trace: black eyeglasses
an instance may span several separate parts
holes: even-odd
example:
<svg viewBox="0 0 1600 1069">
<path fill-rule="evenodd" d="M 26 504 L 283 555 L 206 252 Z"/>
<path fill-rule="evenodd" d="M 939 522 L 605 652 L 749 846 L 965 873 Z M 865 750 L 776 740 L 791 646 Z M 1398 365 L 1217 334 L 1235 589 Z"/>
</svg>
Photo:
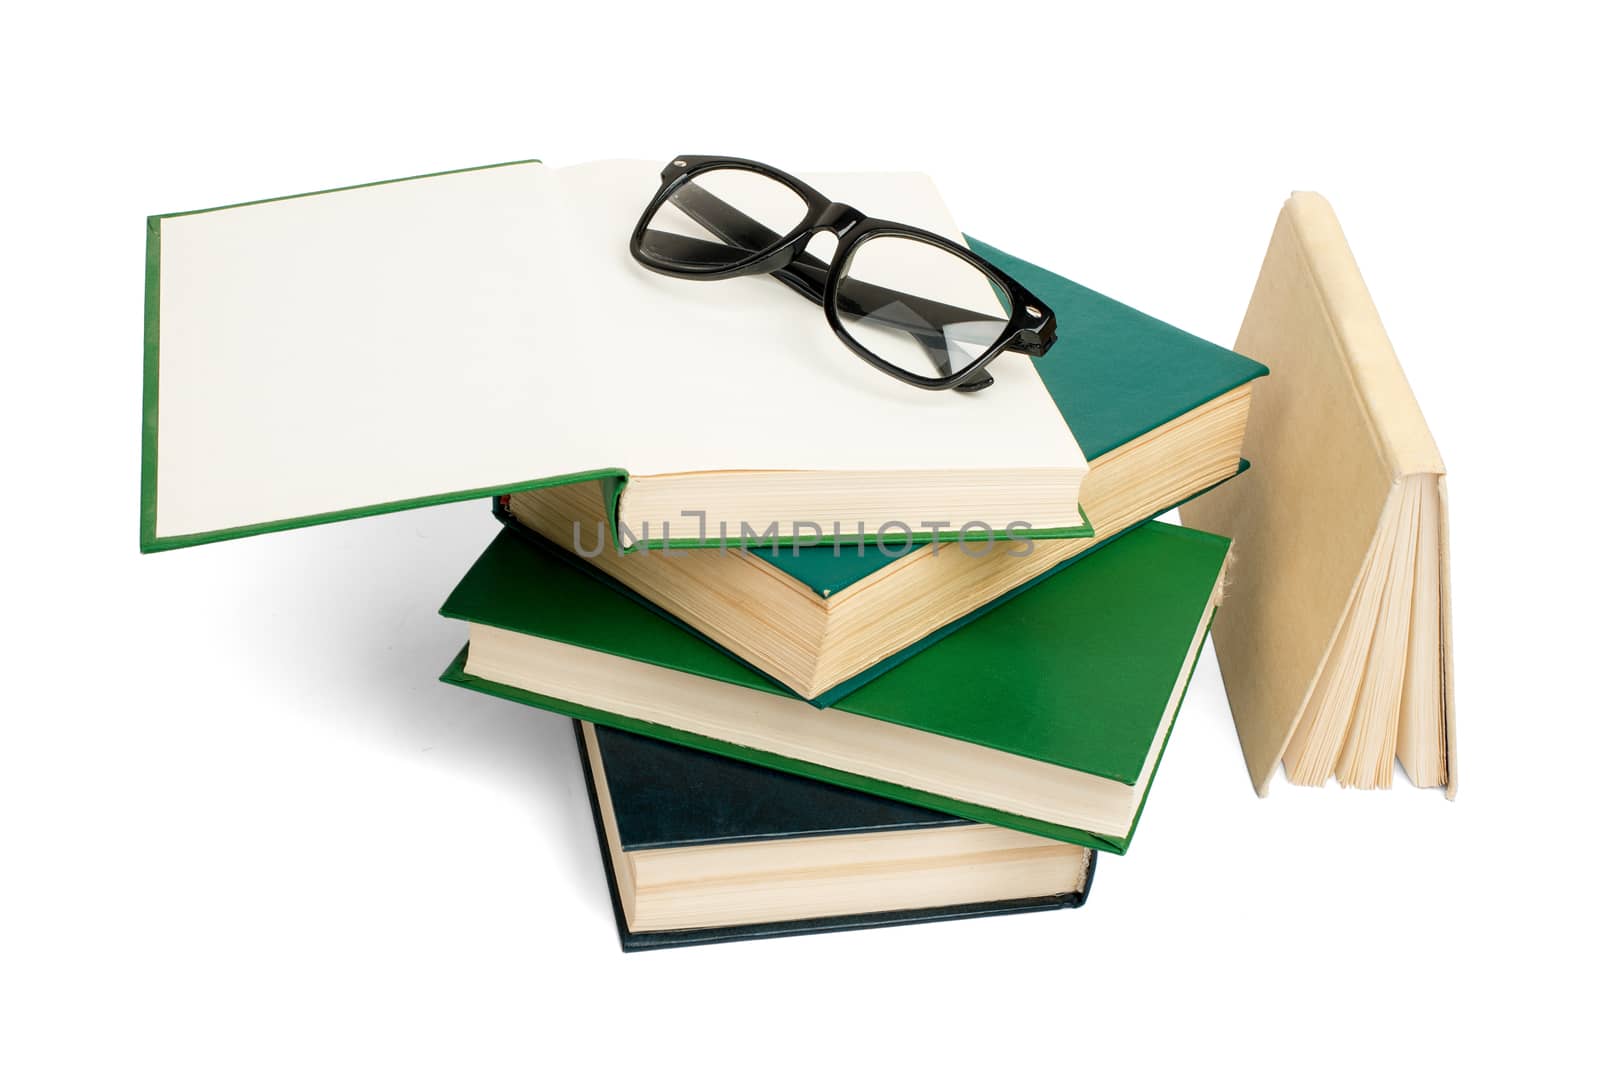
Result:
<svg viewBox="0 0 1600 1069">
<path fill-rule="evenodd" d="M 868 217 L 851 206 L 833 202 L 792 176 L 758 162 L 730 157 L 682 156 L 663 169 L 661 187 L 640 218 L 629 243 L 633 258 L 651 270 L 683 279 L 716 280 L 767 273 L 821 307 L 839 339 L 870 364 L 904 382 L 927 389 L 981 390 L 994 382 L 984 367 L 1005 350 L 1041 357 L 1055 341 L 1055 319 L 1051 310 L 1012 278 L 960 244 L 922 229 Z M 839 240 L 831 265 L 806 252 L 806 244 L 820 231 L 831 231 Z"/>
</svg>

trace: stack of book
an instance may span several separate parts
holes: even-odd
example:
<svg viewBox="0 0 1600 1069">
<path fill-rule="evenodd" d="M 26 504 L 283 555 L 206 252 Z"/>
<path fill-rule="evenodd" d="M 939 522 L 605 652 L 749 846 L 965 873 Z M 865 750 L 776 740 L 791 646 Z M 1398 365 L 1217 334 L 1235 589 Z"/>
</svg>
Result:
<svg viewBox="0 0 1600 1069">
<path fill-rule="evenodd" d="M 1054 310 L 1060 338 L 1042 361 L 1007 355 L 988 366 L 995 384 L 975 396 L 916 392 L 851 357 L 808 305 L 768 278 L 696 286 L 652 276 L 627 259 L 627 233 L 658 185 L 659 163 L 617 161 L 560 169 L 522 162 L 149 219 L 147 256 L 141 545 L 148 552 L 453 500 L 490 498 L 503 526 L 442 608 L 468 625 L 468 644 L 444 675 L 448 682 L 574 718 L 625 948 L 1076 906 L 1087 896 L 1098 853 L 1128 850 L 1219 598 L 1229 540 L 1154 518 L 1239 475 L 1253 383 L 1266 368 L 989 246 L 970 243 Z M 866 210 L 962 240 L 924 175 L 830 175 L 817 184 Z"/>
<path fill-rule="evenodd" d="M 1132 838 L 1219 597 L 1229 548 L 1227 539 L 1152 519 L 1246 469 L 1241 453 L 1253 382 L 1266 368 L 986 245 L 971 243 L 1053 307 L 1066 334 L 1061 348 L 1035 366 L 1090 463 L 1080 498 L 1092 535 L 989 543 L 745 545 L 711 539 L 695 548 L 618 547 L 614 485 L 582 481 L 499 496 L 494 510 L 505 526 L 441 609 L 468 624 L 469 643 L 443 675 L 448 682 L 574 718 L 622 943 L 627 950 L 1080 905 L 1087 896 L 1099 850 L 1121 855 Z"/>
</svg>

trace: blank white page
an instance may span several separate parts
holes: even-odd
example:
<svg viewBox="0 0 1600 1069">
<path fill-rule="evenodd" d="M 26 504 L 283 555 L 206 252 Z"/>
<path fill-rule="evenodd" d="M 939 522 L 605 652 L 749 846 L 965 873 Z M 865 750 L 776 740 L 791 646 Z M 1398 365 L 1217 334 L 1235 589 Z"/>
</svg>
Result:
<svg viewBox="0 0 1600 1069">
<path fill-rule="evenodd" d="M 832 334 L 819 308 L 767 277 L 696 283 L 655 275 L 633 262 L 626 244 L 639 215 L 659 184 L 660 161 L 613 161 L 556 169 L 533 163 L 479 169 L 165 218 L 160 223 L 159 371 L 156 536 L 165 538 L 372 507 L 607 468 L 643 475 L 726 470 L 1083 469 L 1082 454 L 1027 357 L 1008 353 L 990 366 L 996 385 L 976 395 L 915 390 L 864 364 Z M 960 239 L 930 179 L 909 174 L 808 176 L 832 199 Z"/>
</svg>

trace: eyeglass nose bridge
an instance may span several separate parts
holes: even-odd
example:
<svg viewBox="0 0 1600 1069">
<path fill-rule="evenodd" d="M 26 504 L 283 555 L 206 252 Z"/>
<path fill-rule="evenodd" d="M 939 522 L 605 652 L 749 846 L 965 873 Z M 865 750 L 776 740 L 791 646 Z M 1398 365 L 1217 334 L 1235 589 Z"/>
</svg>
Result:
<svg viewBox="0 0 1600 1069">
<path fill-rule="evenodd" d="M 832 203 L 819 215 L 815 224 L 815 229 L 828 231 L 841 239 L 867 218 L 861 211 L 844 204 Z"/>
</svg>

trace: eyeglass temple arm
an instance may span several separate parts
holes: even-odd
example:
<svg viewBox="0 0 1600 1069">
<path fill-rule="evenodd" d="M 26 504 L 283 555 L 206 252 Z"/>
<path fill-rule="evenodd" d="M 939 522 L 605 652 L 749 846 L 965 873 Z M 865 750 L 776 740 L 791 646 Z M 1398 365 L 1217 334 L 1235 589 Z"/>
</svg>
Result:
<svg viewBox="0 0 1600 1069">
<path fill-rule="evenodd" d="M 848 278 L 841 281 L 839 311 L 859 318 L 871 313 L 875 318 L 913 334 L 926 344 L 935 343 L 943 351 L 945 339 L 941 328 L 955 323 L 998 322 L 999 318 Z M 782 236 L 700 186 L 688 182 L 673 194 L 672 203 L 726 244 L 753 252 L 776 245 Z M 792 263 L 771 273 L 796 292 L 821 306 L 829 265 L 804 251 Z M 1006 349 L 1042 356 L 1042 346 L 1014 342 Z M 897 318 L 887 312 L 894 304 L 905 308 L 918 319 Z"/>
</svg>

